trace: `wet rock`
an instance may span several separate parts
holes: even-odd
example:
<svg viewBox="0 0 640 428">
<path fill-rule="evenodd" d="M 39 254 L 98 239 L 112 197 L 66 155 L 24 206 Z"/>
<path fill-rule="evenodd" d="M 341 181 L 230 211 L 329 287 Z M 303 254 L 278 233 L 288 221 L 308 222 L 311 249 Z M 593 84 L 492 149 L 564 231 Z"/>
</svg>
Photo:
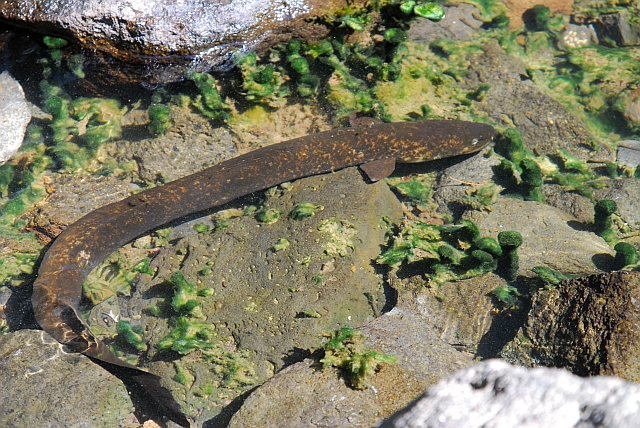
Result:
<svg viewBox="0 0 640 428">
<path fill-rule="evenodd" d="M 617 160 L 618 164 L 625 166 L 632 167 L 637 167 L 640 163 L 640 141 L 636 140 L 625 140 L 618 143 Z"/>
<path fill-rule="evenodd" d="M 578 221 L 585 225 L 592 223 L 594 218 L 594 204 L 590 199 L 584 196 L 566 189 L 559 185 L 555 184 L 543 184 L 542 191 L 545 196 L 545 200 L 546 204 L 559 209 L 572 216 Z"/>
<path fill-rule="evenodd" d="M 118 161 L 124 163 L 134 159 L 136 165 L 137 175 L 136 179 L 146 183 L 166 183 L 194 173 L 232 157 L 238 154 L 230 133 L 226 129 L 212 126 L 210 121 L 203 117 L 186 109 L 177 109 L 172 118 L 173 124 L 164 134 L 154 138 L 120 140 L 106 145 L 104 150 Z"/>
<path fill-rule="evenodd" d="M 367 336 L 367 345 L 382 352 L 396 354 L 399 360 L 396 365 L 384 366 L 372 379 L 373 387 L 363 390 L 354 390 L 347 386 L 341 373 L 332 368 L 321 370 L 316 369 L 314 360 L 306 360 L 283 370 L 251 394 L 229 424 L 233 428 L 246 426 L 263 427 L 275 426 L 284 427 L 317 426 L 348 427 L 370 426 L 403 406 L 420 393 L 420 389 L 433 384 L 440 378 L 471 363 L 473 358 L 468 354 L 460 353 L 437 337 L 432 329 L 424 327 L 425 315 L 400 305 L 359 329 Z"/>
<path fill-rule="evenodd" d="M 589 428 L 634 428 L 640 416 L 640 386 L 614 378 L 606 377 L 582 378 L 575 376 L 564 370 L 541 368 L 528 370 L 510 365 L 498 360 L 489 360 L 462 370 L 441 381 L 426 392 L 409 406 L 376 427 L 383 428 L 435 428 L 456 427 L 477 428 L 489 426 L 498 428 L 518 426 L 532 428 L 570 428 L 574 427 Z"/>
<path fill-rule="evenodd" d="M 634 382 L 640 381 L 640 330 L 640 314 L 637 304 L 640 288 L 640 272 L 617 271 L 564 281 L 556 289 L 542 290 L 533 297 L 528 320 L 514 341 L 505 347 L 503 354 L 506 360 L 530 367 L 543 365 L 566 368 L 579 376 L 598 375 L 615 375 Z"/>
<path fill-rule="evenodd" d="M 608 180 L 604 182 L 604 187 L 600 189 L 594 189 L 593 193 L 596 200 L 609 199 L 615 201 L 617 206 L 616 214 L 627 225 L 636 230 L 640 227 L 640 182 L 634 178 L 625 178 L 623 179 Z"/>
<path fill-rule="evenodd" d="M 478 19 L 479 11 L 475 6 L 468 4 L 461 4 L 454 6 L 444 7 L 445 11 L 445 17 L 440 21 L 436 23 L 426 19 L 421 19 L 413 21 L 410 29 L 407 34 L 408 38 L 415 42 L 428 43 L 439 38 L 446 38 L 454 40 L 468 40 L 472 38 L 475 31 L 483 25 L 483 21 Z"/>
<path fill-rule="evenodd" d="M 601 238 L 590 232 L 572 228 L 572 223 L 577 221 L 565 212 L 541 203 L 503 197 L 499 197 L 496 203 L 491 206 L 491 212 L 468 211 L 463 217 L 476 223 L 483 235 L 496 237 L 499 232 L 513 230 L 517 231 L 523 236 L 523 244 L 518 249 L 520 260 L 519 275 L 527 277 L 536 276 L 530 269 L 536 266 L 543 265 L 566 274 L 578 274 L 585 275 L 599 270 L 594 263 L 594 259 L 602 258 L 613 254 L 611 247 Z"/>
<path fill-rule="evenodd" d="M 20 84 L 6 71 L 0 74 L 0 128 L 2 131 L 0 134 L 0 165 L 6 162 L 21 146 L 24 138 L 27 126 L 31 119 L 31 111 L 29 105 L 25 99 L 24 93 Z"/>
<path fill-rule="evenodd" d="M 401 215 L 401 205 L 384 182 L 367 185 L 356 168 L 350 168 L 336 173 L 302 179 L 285 186 L 263 202 L 267 207 L 282 211 L 282 216 L 273 224 L 261 223 L 252 215 L 223 219 L 227 226 L 221 230 L 192 235 L 161 250 L 152 262 L 152 267 L 157 270 L 154 276 L 142 276 L 130 301 L 120 303 L 124 317 L 142 316 L 141 324 L 147 333 L 150 344 L 149 358 L 165 360 L 154 346 L 173 329 L 167 316 L 145 316 L 147 307 L 169 305 L 173 296 L 166 279 L 179 269 L 191 283 L 214 290 L 214 294 L 202 300 L 202 312 L 227 350 L 249 353 L 245 361 L 255 370 L 249 385 L 226 388 L 218 378 L 225 374 L 212 373 L 211 364 L 192 353 L 179 360 L 180 367 L 196 376 L 195 384 L 186 386 L 173 382 L 176 397 L 184 396 L 197 421 L 206 421 L 218 414 L 223 406 L 253 385 L 263 382 L 288 362 L 299 360 L 321 344 L 319 334 L 333 330 L 338 324 L 360 325 L 374 318 L 389 303 L 380 277 L 370 262 L 378 255 L 388 227 L 383 220 L 384 215 L 396 221 Z M 325 207 L 313 216 L 295 221 L 288 214 L 302 201 Z M 158 360 L 150 365 L 150 369 L 169 379 L 175 377 L 175 365 Z M 199 389 L 208 383 L 216 385 L 215 401 L 202 396 Z M 290 247 L 277 251 L 274 247 L 280 238 L 287 238 Z M 250 198 L 244 202 L 260 202 Z"/>
<path fill-rule="evenodd" d="M 563 50 L 577 48 L 589 45 L 591 43 L 598 44 L 598 39 L 593 26 L 569 24 L 561 33 L 558 43 L 558 49 Z"/>
<path fill-rule="evenodd" d="M 44 204 L 38 206 L 26 215 L 27 223 L 27 230 L 35 232 L 42 243 L 46 244 L 59 235 L 65 227 L 74 222 L 86 214 L 101 206 L 123 199 L 129 196 L 131 190 L 124 181 L 111 177 L 51 174 L 48 178 L 50 195 Z"/>
<path fill-rule="evenodd" d="M 178 79 L 184 67 L 203 70 L 229 62 L 234 51 L 243 51 L 287 40 L 294 35 L 307 39 L 326 35 L 328 30 L 313 19 L 346 6 L 347 2 L 342 0 L 329 2 L 309 0 L 247 2 L 235 1 L 177 1 L 168 0 L 119 2 L 60 0 L 26 0 L 18 2 L 4 2 L 0 7 L 0 17 L 3 21 L 47 34 L 55 34 L 77 41 L 86 51 L 106 54 L 105 64 L 116 58 L 143 67 L 140 71 L 132 67 L 124 72 L 113 66 L 114 71 L 124 78 L 134 78 L 130 73 L 146 74 L 147 81 L 165 82 Z M 355 1 L 347 4 L 360 6 L 364 1 Z"/>
<path fill-rule="evenodd" d="M 465 81 L 471 91 L 483 83 L 491 85 L 483 100 L 476 105 L 498 124 L 516 127 L 523 133 L 525 146 L 537 155 L 553 154 L 559 149 L 564 149 L 584 160 L 614 161 L 614 152 L 602 143 L 598 151 L 592 151 L 592 137 L 580 122 L 565 110 L 561 104 L 542 93 L 528 75 L 525 64 L 513 56 L 508 56 L 495 40 L 485 44 L 484 53 L 471 60 L 470 74 Z"/>
<path fill-rule="evenodd" d="M 0 425 L 8 427 L 47 426 L 56 426 L 63 427 L 80 426 L 89 428 L 118 427 L 131 411 L 132 407 L 127 391 L 121 381 L 81 354 L 65 353 L 57 341 L 42 331 L 30 330 L 22 330 L 0 336 L 0 382 L 3 386 L 0 390 Z"/>
<path fill-rule="evenodd" d="M 595 18 L 587 21 L 593 25 L 600 40 L 612 40 L 619 46 L 633 46 L 638 44 L 638 27 L 630 22 L 628 10 L 622 9 L 613 13 L 608 13 L 602 14 Z"/>
</svg>

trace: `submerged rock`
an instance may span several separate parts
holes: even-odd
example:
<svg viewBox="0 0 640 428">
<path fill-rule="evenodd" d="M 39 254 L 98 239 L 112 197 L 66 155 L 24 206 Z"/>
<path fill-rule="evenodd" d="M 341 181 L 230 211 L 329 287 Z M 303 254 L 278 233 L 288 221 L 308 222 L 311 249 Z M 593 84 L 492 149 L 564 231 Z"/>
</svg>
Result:
<svg viewBox="0 0 640 428">
<path fill-rule="evenodd" d="M 0 164 L 6 162 L 21 146 L 24 138 L 27 126 L 31 119 L 31 112 L 20 84 L 5 71 L 0 76 L 0 128 L 2 131 L 0 134 Z"/>
<path fill-rule="evenodd" d="M 640 381 L 639 365 L 640 333 L 637 326 L 640 315 L 637 304 L 640 287 L 640 272 L 618 271 L 565 281 L 555 289 L 543 290 L 533 297 L 529 319 L 516 338 L 503 351 L 503 356 L 513 362 L 528 366 L 549 365 L 566 368 L 579 375 L 615 375 L 634 382 Z"/>
<path fill-rule="evenodd" d="M 225 1 L 213 1 L 133 0 L 118 2 L 63 0 L 26 0 L 17 2 L 3 2 L 0 6 L 0 20 L 46 34 L 53 34 L 76 41 L 88 52 L 104 55 L 108 62 L 114 58 L 143 66 L 148 77 L 160 83 L 177 80 L 183 67 L 202 70 L 228 62 L 234 51 L 244 51 L 286 40 L 295 35 L 304 38 L 326 35 L 328 29 L 314 22 L 313 18 L 324 15 L 352 3 L 365 3 L 360 0 L 353 2 L 340 1 L 324 2 L 315 0 Z"/>
</svg>

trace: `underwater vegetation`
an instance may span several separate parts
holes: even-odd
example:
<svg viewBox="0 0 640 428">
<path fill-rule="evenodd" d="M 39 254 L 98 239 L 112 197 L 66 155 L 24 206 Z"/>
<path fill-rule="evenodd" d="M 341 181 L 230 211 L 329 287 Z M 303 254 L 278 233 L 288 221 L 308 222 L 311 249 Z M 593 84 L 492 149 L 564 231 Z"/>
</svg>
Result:
<svg viewBox="0 0 640 428">
<path fill-rule="evenodd" d="M 405 223 L 399 234 L 393 238 L 393 242 L 390 248 L 377 258 L 377 263 L 395 267 L 400 266 L 404 261 L 411 263 L 422 262 L 425 266 L 425 277 L 436 284 L 466 279 L 496 270 L 500 266 L 500 272 L 509 281 L 514 281 L 519 265 L 517 248 L 522 242 L 522 236 L 516 231 L 501 232 L 498 236 L 498 241 L 490 237 L 481 237 L 477 226 L 469 220 L 463 220 L 460 224 L 438 225 L 415 222 Z"/>
<path fill-rule="evenodd" d="M 229 351 L 227 341 L 217 337 L 215 326 L 205 321 L 207 317 L 203 314 L 200 299 L 210 296 L 214 293 L 213 289 L 205 287 L 198 288 L 185 279 L 184 275 L 178 271 L 171 275 L 169 281 L 174 287 L 174 294 L 171 300 L 171 306 L 173 313 L 169 321 L 171 332 L 156 344 L 157 349 L 164 352 L 171 351 L 181 355 L 187 355 L 197 350 L 202 359 L 208 363 L 211 372 L 221 379 L 214 384 L 227 388 L 233 388 L 250 385 L 256 383 L 256 369 L 250 360 L 251 352 L 244 350 Z M 181 366 L 176 375 L 178 381 L 184 384 L 188 383 L 189 375 L 187 369 Z M 160 316 L 160 310 L 150 308 L 150 313 Z"/>
<path fill-rule="evenodd" d="M 348 326 L 344 326 L 339 329 L 324 335 L 329 339 L 324 345 L 325 356 L 320 360 L 324 368 L 329 367 L 336 367 L 344 370 L 346 374 L 351 386 L 356 389 L 365 389 L 371 386 L 372 382 L 371 379 L 379 368 L 384 364 L 395 364 L 398 358 L 394 355 L 385 354 L 369 348 L 365 343 L 365 337 L 361 332 L 353 329 Z"/>
<path fill-rule="evenodd" d="M 612 227 L 612 216 L 617 210 L 617 204 L 612 200 L 603 199 L 597 202 L 594 207 L 594 232 L 605 240 L 610 245 L 615 243 L 618 240 Z"/>
</svg>

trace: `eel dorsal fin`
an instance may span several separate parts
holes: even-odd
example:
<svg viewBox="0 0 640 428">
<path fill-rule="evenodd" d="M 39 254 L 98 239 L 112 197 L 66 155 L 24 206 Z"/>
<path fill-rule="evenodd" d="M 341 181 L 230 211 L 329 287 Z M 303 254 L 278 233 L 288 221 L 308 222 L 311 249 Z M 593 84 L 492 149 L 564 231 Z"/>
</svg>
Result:
<svg viewBox="0 0 640 428">
<path fill-rule="evenodd" d="M 377 160 L 360 165 L 359 168 L 364 172 L 367 177 L 371 182 L 375 182 L 380 180 L 390 175 L 395 169 L 395 159 L 391 158 L 389 159 L 383 159 Z"/>
</svg>

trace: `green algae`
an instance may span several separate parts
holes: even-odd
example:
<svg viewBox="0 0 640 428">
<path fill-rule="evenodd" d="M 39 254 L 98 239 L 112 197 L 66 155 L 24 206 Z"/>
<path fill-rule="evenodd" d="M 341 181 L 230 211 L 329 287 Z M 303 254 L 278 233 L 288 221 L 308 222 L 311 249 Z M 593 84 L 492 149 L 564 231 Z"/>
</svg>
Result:
<svg viewBox="0 0 640 428">
<path fill-rule="evenodd" d="M 290 246 L 290 243 L 287 239 L 283 238 L 279 238 L 277 242 L 273 245 L 273 249 L 275 252 L 287 250 Z"/>
<path fill-rule="evenodd" d="M 343 257 L 347 255 L 349 251 L 355 249 L 354 237 L 356 236 L 357 231 L 354 225 L 346 220 L 326 219 L 321 222 L 316 229 L 329 237 L 329 240 L 323 244 L 325 254 L 334 257 Z"/>
<path fill-rule="evenodd" d="M 329 339 L 324 345 L 324 356 L 320 361 L 324 368 L 331 367 L 336 367 L 344 370 L 351 386 L 356 389 L 365 389 L 372 386 L 372 378 L 382 365 L 389 364 L 394 364 L 398 361 L 396 356 L 382 353 L 368 347 L 365 342 L 365 337 L 362 333 L 347 326 L 343 326 L 339 330 L 323 335 Z"/>
<path fill-rule="evenodd" d="M 152 134 L 156 135 L 160 135 L 164 134 L 167 129 L 172 125 L 171 116 L 171 108 L 165 105 L 153 103 L 148 107 L 148 114 L 150 121 L 149 126 L 149 130 Z"/>
<path fill-rule="evenodd" d="M 143 331 L 141 326 L 137 325 L 131 325 L 129 321 L 123 320 L 119 320 L 116 325 L 116 329 L 118 336 L 123 338 L 125 342 L 133 347 L 136 351 L 141 352 L 145 352 L 148 348 L 146 343 L 143 337 Z"/>
<path fill-rule="evenodd" d="M 320 205 L 316 205 L 312 203 L 308 202 L 301 202 L 295 206 L 289 215 L 293 219 L 298 220 L 302 220 L 309 217 L 314 216 L 316 212 L 324 210 L 324 207 Z"/>
<path fill-rule="evenodd" d="M 477 276 L 496 269 L 498 255 L 503 249 L 497 250 L 495 242 L 481 237 L 476 225 L 470 221 L 466 220 L 458 224 L 448 225 L 436 225 L 419 222 L 405 222 L 399 234 L 394 237 L 390 248 L 377 258 L 376 263 L 398 268 L 403 262 L 412 263 L 421 262 L 425 267 L 425 276 L 431 283 L 442 284 L 449 281 L 457 281 Z"/>
</svg>

